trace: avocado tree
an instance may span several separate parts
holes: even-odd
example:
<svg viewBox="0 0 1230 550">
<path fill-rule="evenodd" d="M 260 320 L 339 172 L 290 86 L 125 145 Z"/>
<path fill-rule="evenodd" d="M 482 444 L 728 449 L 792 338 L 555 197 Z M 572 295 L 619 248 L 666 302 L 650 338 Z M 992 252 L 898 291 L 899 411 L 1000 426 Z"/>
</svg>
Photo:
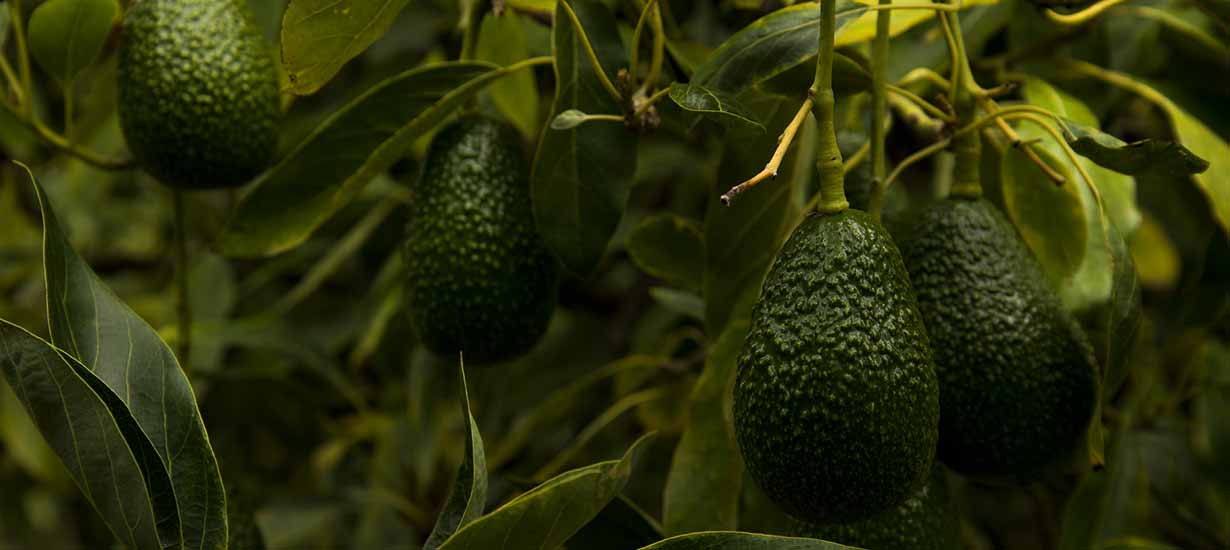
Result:
<svg viewBox="0 0 1230 550">
<path fill-rule="evenodd" d="M 1230 548 L 1230 110 L 1230 5 L 1223 0 L 818 0 L 416 0 L 5 0 L 0 9 L 0 299 L 0 549 L 35 548 L 782 550 Z"/>
</svg>

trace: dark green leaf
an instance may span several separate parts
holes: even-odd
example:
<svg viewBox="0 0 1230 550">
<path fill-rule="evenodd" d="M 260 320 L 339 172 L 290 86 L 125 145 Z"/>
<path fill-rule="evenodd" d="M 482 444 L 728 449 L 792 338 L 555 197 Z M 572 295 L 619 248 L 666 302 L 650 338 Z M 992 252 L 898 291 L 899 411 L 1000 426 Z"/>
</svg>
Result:
<svg viewBox="0 0 1230 550">
<path fill-rule="evenodd" d="M 7 380 L 52 448 L 65 464 L 70 474 L 109 527 L 117 540 L 137 550 L 162 549 L 161 534 L 168 545 L 179 545 L 177 518 L 161 516 L 154 510 L 140 463 L 128 446 L 120 427 L 105 402 L 78 373 L 90 374 L 83 368 L 75 369 L 70 365 L 71 359 L 27 330 L 0 319 L 0 366 Z"/>
<path fill-rule="evenodd" d="M 744 107 L 733 97 L 723 92 L 695 84 L 674 83 L 670 89 L 670 97 L 678 106 L 688 111 L 700 113 L 722 124 L 748 126 L 764 131 L 764 126 L 754 118 L 753 114 Z"/>
<path fill-rule="evenodd" d="M 509 10 L 500 15 L 490 12 L 483 17 L 479 31 L 475 48 L 475 59 L 505 66 L 526 59 L 530 56 L 522 18 L 515 12 Z M 527 70 L 512 74 L 491 85 L 488 92 L 493 102 L 502 114 L 528 139 L 536 138 L 539 128 L 539 96 L 533 72 Z"/>
<path fill-rule="evenodd" d="M 281 35 L 282 59 L 289 83 L 288 91 L 298 95 L 312 94 L 330 80 L 344 64 L 361 53 L 387 32 L 409 0 L 363 0 L 340 3 L 335 0 L 290 0 L 283 17 Z"/>
<path fill-rule="evenodd" d="M 748 323 L 740 321 L 729 324 L 710 350 L 706 365 L 690 396 L 688 423 L 675 450 L 666 484 L 663 503 L 663 521 L 666 534 L 679 534 L 699 531 L 733 529 L 737 527 L 743 468 L 733 429 L 731 402 L 737 356 L 748 328 Z"/>
<path fill-rule="evenodd" d="M 796 67 L 804 65 L 817 54 L 820 14 L 819 3 L 805 2 L 775 11 L 757 20 L 729 38 L 696 70 L 690 83 L 709 89 L 718 90 L 731 95 L 738 95 Z M 837 5 L 837 32 L 865 12 L 866 7 L 849 0 L 838 0 Z M 806 88 L 797 90 L 800 95 Z"/>
<path fill-rule="evenodd" d="M 233 256 L 262 256 L 276 254 L 296 247 L 343 206 L 350 202 L 371 179 L 387 169 L 405 154 L 410 144 L 483 87 L 507 72 L 493 65 L 475 62 L 450 62 L 410 70 L 379 83 L 329 117 L 284 159 L 257 179 L 251 190 L 240 202 L 219 239 L 218 246 L 222 253 Z"/>
<path fill-rule="evenodd" d="M 115 0 L 50 0 L 38 7 L 30 16 L 28 34 L 30 52 L 44 70 L 62 83 L 69 82 L 83 69 L 93 63 L 101 51 L 118 13 L 118 6 Z"/>
<path fill-rule="evenodd" d="M 704 243 L 700 228 L 694 222 L 673 214 L 658 214 L 645 219 L 636 226 L 628 237 L 627 246 L 629 254 L 640 268 L 651 275 L 691 290 L 700 290 L 703 281 L 704 259 Z"/>
<path fill-rule="evenodd" d="M 661 529 L 652 518 L 621 493 L 613 500 L 593 519 L 567 541 L 566 547 L 587 550 L 626 550 L 650 544 L 662 538 Z"/>
<path fill-rule="evenodd" d="M 462 528 L 441 546 L 439 550 L 487 550 L 495 548 L 555 548 L 561 545 L 606 507 L 622 490 L 629 480 L 635 462 L 654 435 L 650 433 L 636 441 L 621 459 L 602 462 L 563 473 L 543 483 L 488 514 Z"/>
<path fill-rule="evenodd" d="M 798 219 L 798 208 L 792 200 L 795 183 L 795 166 L 810 165 L 816 151 L 799 149 L 795 144 L 780 168 L 777 179 L 768 180 L 745 192 L 729 208 L 719 201 L 720 194 L 734 185 L 760 171 L 777 145 L 771 138 L 746 141 L 731 141 L 724 150 L 714 191 L 709 196 L 704 228 L 705 255 L 704 296 L 706 308 L 706 332 L 720 335 L 729 321 L 750 315 L 751 305 L 759 294 L 762 280 L 777 250 Z M 769 135 L 781 133 L 798 108 L 794 101 L 775 101 L 766 108 Z"/>
<path fill-rule="evenodd" d="M 138 425 L 130 430 L 147 436 L 157 454 L 148 461 L 160 461 L 170 478 L 184 545 L 195 548 L 222 546 L 227 539 L 225 498 L 219 469 L 197 406 L 195 392 L 169 347 L 148 324 L 117 297 L 73 249 L 39 183 L 30 176 L 38 197 L 44 223 L 44 267 L 46 271 L 49 322 L 52 342 L 80 362 L 110 388 Z M 135 434 L 127 439 L 140 459 L 145 454 Z M 151 495 L 159 505 L 164 494 L 154 490 Z M 123 415 L 113 412 L 124 428 Z M 155 465 L 143 464 L 147 472 Z"/>
<path fill-rule="evenodd" d="M 1066 132 L 1069 143 L 1076 152 L 1103 167 L 1126 175 L 1141 175 L 1152 174 L 1165 177 L 1179 177 L 1203 172 L 1209 167 L 1209 162 L 1197 156 L 1185 147 L 1174 142 L 1148 139 L 1127 143 L 1097 129 L 1064 119 L 1062 127 Z"/>
<path fill-rule="evenodd" d="M 712 531 L 679 535 L 642 548 L 641 550 L 856 550 L 851 547 L 815 539 L 788 537 L 732 531 Z"/>
<path fill-rule="evenodd" d="M 487 471 L 482 439 L 471 412 L 463 363 L 459 368 L 460 390 L 462 413 L 467 435 L 467 445 L 463 461 L 460 465 L 449 496 L 433 530 L 424 546 L 424 550 L 435 550 L 454 533 L 482 515 L 486 504 L 487 482 Z"/>
<path fill-rule="evenodd" d="M 531 193 L 537 227 L 547 245 L 571 272 L 585 277 L 597 266 L 621 218 L 635 171 L 637 137 L 620 124 L 590 123 L 563 130 L 545 129 L 536 154 L 531 182 Z M 560 3 L 554 19 L 553 48 L 555 59 L 556 92 L 551 118 L 571 109 L 594 114 L 616 114 L 623 110 L 601 85 L 596 72 L 580 44 L 577 31 Z M 609 72 L 627 66 L 624 48 L 613 19 L 605 6 L 592 0 L 579 0 L 572 5 L 604 68 Z"/>
</svg>

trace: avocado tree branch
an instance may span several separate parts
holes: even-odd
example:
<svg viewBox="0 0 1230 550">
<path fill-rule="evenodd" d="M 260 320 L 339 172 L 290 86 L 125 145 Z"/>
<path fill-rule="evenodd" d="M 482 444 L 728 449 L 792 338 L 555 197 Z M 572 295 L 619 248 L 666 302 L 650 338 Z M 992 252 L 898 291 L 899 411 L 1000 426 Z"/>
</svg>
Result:
<svg viewBox="0 0 1230 550">
<path fill-rule="evenodd" d="M 670 87 L 668 86 L 656 92 L 651 96 L 644 100 L 636 109 L 632 115 L 632 119 L 636 119 L 640 117 L 651 107 L 656 103 L 668 95 L 670 91 Z"/>
<path fill-rule="evenodd" d="M 576 35 L 580 42 L 599 80 L 602 85 L 617 103 L 623 104 L 623 97 L 608 77 L 605 70 L 601 64 L 591 43 L 574 10 L 566 0 L 560 0 L 559 4 L 567 14 L 576 32 Z"/>
<path fill-rule="evenodd" d="M 885 189 L 883 185 L 887 163 L 885 148 L 887 133 L 883 122 L 889 117 L 887 101 L 888 86 L 885 73 L 888 62 L 891 26 L 891 10 L 884 9 L 877 14 L 876 32 L 872 47 L 871 77 L 872 115 L 870 149 L 873 188 L 868 208 L 871 218 L 878 222 L 881 218 Z M 929 107 L 934 108 L 917 96 L 903 89 L 896 89 L 896 93 L 916 102 L 925 109 Z M 879 0 L 878 8 L 891 7 L 891 0 Z M 939 117 L 944 118 L 942 111 Z"/>
<path fill-rule="evenodd" d="M 748 189 L 752 188 L 763 180 L 775 177 L 785 154 L 806 117 L 812 108 L 812 100 L 809 98 L 803 102 L 793 118 L 778 139 L 778 145 L 771 159 L 761 171 L 747 180 L 733 187 L 720 197 L 722 204 L 729 206 L 735 197 Z"/>
</svg>

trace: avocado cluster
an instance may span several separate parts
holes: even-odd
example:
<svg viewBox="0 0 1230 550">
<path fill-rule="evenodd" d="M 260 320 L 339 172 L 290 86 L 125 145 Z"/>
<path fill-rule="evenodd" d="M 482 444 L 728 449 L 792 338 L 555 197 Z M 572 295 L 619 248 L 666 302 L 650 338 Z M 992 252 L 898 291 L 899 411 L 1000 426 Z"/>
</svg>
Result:
<svg viewBox="0 0 1230 550">
<path fill-rule="evenodd" d="M 899 505 L 865 520 L 849 523 L 820 526 L 798 521 L 793 528 L 793 536 L 819 539 L 868 550 L 954 550 L 960 547 L 958 522 L 954 508 L 949 498 L 946 475 L 942 467 L 936 465 L 933 469 L 928 483 Z"/>
<path fill-rule="evenodd" d="M 765 279 L 737 365 L 733 412 L 737 440 L 750 475 L 772 500 L 797 519 L 819 524 L 862 520 L 899 505 L 924 484 L 934 461 L 939 417 L 938 389 L 928 339 L 900 254 L 886 231 L 862 211 L 846 210 L 836 214 L 812 214 L 797 227 L 782 248 Z"/>
<path fill-rule="evenodd" d="M 940 384 L 940 418 L 939 459 L 958 472 L 987 479 L 1026 480 L 1037 478 L 1051 466 L 1071 456 L 1091 420 L 1097 395 L 1096 363 L 1090 346 L 1075 319 L 1063 307 L 1030 250 L 1007 219 L 992 204 L 981 198 L 949 197 L 923 211 L 902 243 L 902 252 L 933 347 L 936 370 Z"/>
<path fill-rule="evenodd" d="M 431 142 L 420 179 L 416 182 L 404 252 L 408 267 L 408 308 L 412 323 L 426 347 L 439 354 L 463 353 L 466 361 L 497 362 L 526 353 L 543 335 L 555 307 L 559 265 L 545 246 L 534 225 L 529 194 L 527 167 L 516 130 L 504 122 L 478 116 L 467 116 L 443 128 Z"/>
<path fill-rule="evenodd" d="M 119 116 L 122 130 L 132 154 L 150 174 L 166 185 L 187 190 L 239 186 L 267 167 L 276 147 L 280 109 L 277 76 L 270 50 L 242 0 L 142 0 L 131 5 L 124 22 L 118 62 Z"/>
</svg>

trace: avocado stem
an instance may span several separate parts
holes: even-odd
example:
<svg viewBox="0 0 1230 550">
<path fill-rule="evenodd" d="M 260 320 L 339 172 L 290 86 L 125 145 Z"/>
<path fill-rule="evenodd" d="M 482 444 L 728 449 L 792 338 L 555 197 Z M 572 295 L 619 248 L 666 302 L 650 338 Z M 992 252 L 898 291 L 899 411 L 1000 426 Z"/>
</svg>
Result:
<svg viewBox="0 0 1230 550">
<path fill-rule="evenodd" d="M 33 111 L 32 106 L 32 82 L 31 69 L 26 39 L 24 20 L 21 11 L 21 0 L 11 0 L 9 4 L 10 10 L 10 17 L 13 27 L 13 33 L 17 49 L 21 83 L 23 91 L 20 107 L 23 114 L 29 117 Z"/>
<path fill-rule="evenodd" d="M 962 34 L 957 12 L 942 12 L 940 17 L 953 57 L 953 61 L 950 96 L 958 122 L 973 121 L 977 115 L 977 98 L 981 91 L 973 76 Z M 980 171 L 981 140 L 979 132 L 969 132 L 962 135 L 953 135 L 953 150 L 956 157 L 950 196 L 976 198 L 981 196 Z"/>
<path fill-rule="evenodd" d="M 876 34 L 872 46 L 871 73 L 872 89 L 872 106 L 870 148 L 873 188 L 868 208 L 869 213 L 875 222 L 880 223 L 886 189 L 884 185 L 886 174 L 886 155 L 885 151 L 886 131 L 884 123 L 887 117 L 887 86 L 885 73 L 888 60 L 892 10 L 888 9 L 881 9 L 877 14 Z M 891 7 L 891 0 L 879 0 L 878 8 Z"/>
<path fill-rule="evenodd" d="M 817 123 L 817 169 L 820 179 L 821 200 L 817 208 L 820 213 L 827 214 L 837 213 L 848 209 L 849 205 L 845 195 L 842 155 L 837 143 L 835 127 L 835 97 L 832 85 L 832 71 L 835 48 L 835 22 L 836 0 L 819 0 L 821 14 L 819 40 L 819 52 L 817 58 L 815 77 L 808 94 L 813 104 L 812 111 Z"/>
</svg>

